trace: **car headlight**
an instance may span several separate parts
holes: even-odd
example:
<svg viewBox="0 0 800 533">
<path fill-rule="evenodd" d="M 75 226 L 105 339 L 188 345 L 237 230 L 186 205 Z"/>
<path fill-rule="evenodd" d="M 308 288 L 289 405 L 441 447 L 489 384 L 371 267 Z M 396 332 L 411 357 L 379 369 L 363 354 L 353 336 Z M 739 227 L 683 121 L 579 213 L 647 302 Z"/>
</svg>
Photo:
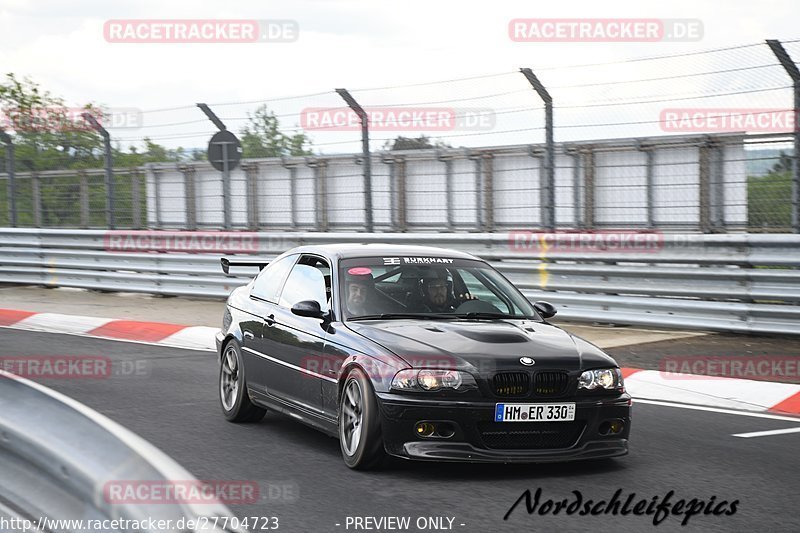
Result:
<svg viewBox="0 0 800 533">
<path fill-rule="evenodd" d="M 578 389 L 594 390 L 595 389 L 604 389 L 608 390 L 617 389 L 622 389 L 624 385 L 622 374 L 619 368 L 611 369 L 597 369 L 584 371 L 580 376 L 578 380 Z"/>
<path fill-rule="evenodd" d="M 477 384 L 471 374 L 454 370 L 422 369 L 406 369 L 398 372 L 394 377 L 391 385 L 392 389 L 403 391 L 423 391 L 452 390 L 460 391 L 477 388 Z"/>
</svg>

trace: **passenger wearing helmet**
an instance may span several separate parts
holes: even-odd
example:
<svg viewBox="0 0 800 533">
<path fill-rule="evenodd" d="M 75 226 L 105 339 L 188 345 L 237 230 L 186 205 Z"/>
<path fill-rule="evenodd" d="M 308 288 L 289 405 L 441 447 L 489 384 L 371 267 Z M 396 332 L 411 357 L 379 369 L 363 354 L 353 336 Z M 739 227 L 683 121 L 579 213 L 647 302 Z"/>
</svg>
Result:
<svg viewBox="0 0 800 533">
<path fill-rule="evenodd" d="M 371 269 L 364 267 L 355 267 L 347 270 L 345 277 L 346 301 L 347 312 L 349 317 L 374 314 L 370 301 L 371 293 L 374 287 L 374 282 Z"/>
</svg>

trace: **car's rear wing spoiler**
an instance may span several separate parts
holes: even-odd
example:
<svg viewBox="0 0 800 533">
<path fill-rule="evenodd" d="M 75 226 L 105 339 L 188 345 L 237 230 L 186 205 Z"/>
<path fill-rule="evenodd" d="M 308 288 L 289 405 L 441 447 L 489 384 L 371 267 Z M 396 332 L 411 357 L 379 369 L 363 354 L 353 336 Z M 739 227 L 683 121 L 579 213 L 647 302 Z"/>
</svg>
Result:
<svg viewBox="0 0 800 533">
<path fill-rule="evenodd" d="M 225 274 L 229 274 L 230 267 L 233 266 L 256 267 L 260 270 L 266 267 L 269 263 L 269 261 L 258 259 L 231 259 L 223 257 L 220 261 L 222 269 Z"/>
</svg>

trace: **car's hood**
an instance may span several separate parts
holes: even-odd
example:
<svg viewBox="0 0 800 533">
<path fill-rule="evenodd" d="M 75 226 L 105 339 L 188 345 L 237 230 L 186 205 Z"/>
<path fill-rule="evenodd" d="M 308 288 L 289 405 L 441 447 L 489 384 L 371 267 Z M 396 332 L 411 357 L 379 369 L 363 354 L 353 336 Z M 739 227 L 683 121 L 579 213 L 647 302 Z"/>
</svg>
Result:
<svg viewBox="0 0 800 533">
<path fill-rule="evenodd" d="M 447 367 L 483 373 L 499 370 L 520 369 L 527 368 L 520 361 L 520 357 L 531 357 L 535 362 L 529 369 L 554 368 L 573 370 L 617 365 L 612 359 L 595 346 L 552 325 L 528 320 L 393 320 L 348 322 L 348 327 L 357 333 L 377 343 L 401 357 L 412 367 Z"/>
</svg>

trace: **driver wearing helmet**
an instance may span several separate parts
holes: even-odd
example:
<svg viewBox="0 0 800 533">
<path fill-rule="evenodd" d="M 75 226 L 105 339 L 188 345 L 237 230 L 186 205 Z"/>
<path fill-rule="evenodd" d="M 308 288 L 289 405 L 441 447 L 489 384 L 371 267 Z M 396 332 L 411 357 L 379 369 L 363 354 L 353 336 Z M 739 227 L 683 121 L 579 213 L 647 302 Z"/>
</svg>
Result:
<svg viewBox="0 0 800 533">
<path fill-rule="evenodd" d="M 448 274 L 443 268 L 431 269 L 431 270 L 423 275 L 420 281 L 423 300 L 423 304 L 427 312 L 440 313 L 452 313 L 456 307 L 456 303 L 450 291 L 450 285 L 448 281 Z"/>
</svg>

